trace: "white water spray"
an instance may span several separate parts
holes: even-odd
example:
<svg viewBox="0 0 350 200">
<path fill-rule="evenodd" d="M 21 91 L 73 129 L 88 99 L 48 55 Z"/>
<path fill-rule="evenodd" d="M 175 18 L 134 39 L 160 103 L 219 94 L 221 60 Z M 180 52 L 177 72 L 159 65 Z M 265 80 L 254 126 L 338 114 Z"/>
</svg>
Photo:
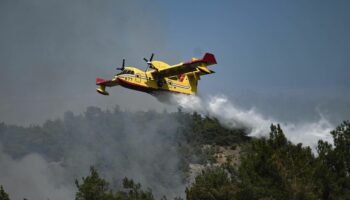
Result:
<svg viewBox="0 0 350 200">
<path fill-rule="evenodd" d="M 294 143 L 301 143 L 315 149 L 317 142 L 321 139 L 330 142 L 332 138 L 329 132 L 335 128 L 323 115 L 320 115 L 320 119 L 317 121 L 301 123 L 293 123 L 281 121 L 257 112 L 254 108 L 248 110 L 241 108 L 223 96 L 212 96 L 207 99 L 203 99 L 197 96 L 179 95 L 173 95 L 173 101 L 177 103 L 184 111 L 191 112 L 197 112 L 204 115 L 208 115 L 216 118 L 225 126 L 232 128 L 244 128 L 248 129 L 249 135 L 254 137 L 265 136 L 269 133 L 271 124 L 280 124 L 287 138 Z"/>
</svg>

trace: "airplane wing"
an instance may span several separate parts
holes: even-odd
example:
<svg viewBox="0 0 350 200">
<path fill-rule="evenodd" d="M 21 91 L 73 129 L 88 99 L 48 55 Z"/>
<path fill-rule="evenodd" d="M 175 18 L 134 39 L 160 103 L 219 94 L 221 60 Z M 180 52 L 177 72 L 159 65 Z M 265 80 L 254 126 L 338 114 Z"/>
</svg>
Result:
<svg viewBox="0 0 350 200">
<path fill-rule="evenodd" d="M 214 71 L 208 69 L 207 67 L 208 65 L 212 65 L 217 63 L 214 55 L 210 53 L 206 53 L 202 59 L 193 60 L 188 62 L 176 64 L 177 65 L 170 66 L 166 68 L 156 70 L 151 74 L 162 77 L 169 77 L 184 74 L 184 73 L 195 72 L 199 73 L 200 75 L 214 73 Z"/>
</svg>

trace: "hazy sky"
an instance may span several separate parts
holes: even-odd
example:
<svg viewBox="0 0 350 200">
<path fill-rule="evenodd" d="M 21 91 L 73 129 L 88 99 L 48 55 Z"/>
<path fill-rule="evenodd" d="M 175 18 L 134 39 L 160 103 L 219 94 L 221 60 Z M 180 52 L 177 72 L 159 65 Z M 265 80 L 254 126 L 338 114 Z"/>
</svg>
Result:
<svg viewBox="0 0 350 200">
<path fill-rule="evenodd" d="M 166 106 L 158 102 L 151 96 L 117 87 L 109 90 L 111 95 L 107 97 L 95 93 L 95 76 L 110 78 L 116 73 L 115 69 L 125 57 L 128 64 L 144 68 L 146 63 L 141 59 L 155 52 L 156 58 L 173 64 L 194 57 L 200 57 L 207 51 L 215 54 L 219 63 L 211 68 L 218 73 L 203 78 L 199 86 L 200 96 L 226 95 L 233 101 L 247 107 L 253 106 L 267 114 L 287 119 L 297 120 L 304 117 L 311 118 L 320 112 L 340 120 L 350 119 L 350 11 L 350 1 L 303 1 L 187 1 L 183 0 L 173 1 L 154 0 L 150 1 L 105 1 L 79 0 L 75 1 L 35 0 L 30 1 L 8 0 L 0 0 L 0 77 L 1 81 L 0 121 L 22 124 L 39 123 L 48 118 L 60 117 L 67 110 L 81 112 L 88 106 L 112 107 L 118 103 L 122 108 L 134 110 L 162 109 Z"/>
</svg>

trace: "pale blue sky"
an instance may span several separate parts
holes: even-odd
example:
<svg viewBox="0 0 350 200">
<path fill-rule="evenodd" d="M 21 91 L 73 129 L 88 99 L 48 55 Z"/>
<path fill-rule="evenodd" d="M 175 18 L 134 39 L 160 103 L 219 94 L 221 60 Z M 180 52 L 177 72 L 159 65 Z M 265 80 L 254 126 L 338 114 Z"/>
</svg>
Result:
<svg viewBox="0 0 350 200">
<path fill-rule="evenodd" d="M 320 112 L 338 120 L 349 119 L 350 113 L 350 1 L 260 1 L 193 1 L 189 3 L 185 1 L 159 1 L 159 5 L 164 15 L 165 28 L 168 32 L 167 37 L 171 47 L 180 52 L 183 58 L 189 55 L 199 56 L 209 50 L 217 55 L 218 65 L 211 68 L 217 72 L 216 77 L 207 77 L 201 82 L 206 94 L 224 94 L 248 107 L 256 107 L 263 112 L 290 120 L 305 120 L 302 118 L 317 118 Z"/>
<path fill-rule="evenodd" d="M 199 56 L 198 52 L 213 51 L 216 55 L 220 65 L 212 67 L 219 73 L 221 83 L 217 83 L 216 79 L 210 79 L 210 83 L 223 88 L 223 91 L 229 92 L 233 89 L 252 88 L 256 89 L 275 88 L 290 89 L 321 88 L 332 89 L 339 88 L 348 90 L 350 86 L 350 1 L 283 1 L 275 0 L 273 1 L 191 1 L 191 4 L 186 1 L 159 1 L 166 23 L 167 37 L 172 47 L 178 49 L 182 57 L 193 55 Z"/>
</svg>

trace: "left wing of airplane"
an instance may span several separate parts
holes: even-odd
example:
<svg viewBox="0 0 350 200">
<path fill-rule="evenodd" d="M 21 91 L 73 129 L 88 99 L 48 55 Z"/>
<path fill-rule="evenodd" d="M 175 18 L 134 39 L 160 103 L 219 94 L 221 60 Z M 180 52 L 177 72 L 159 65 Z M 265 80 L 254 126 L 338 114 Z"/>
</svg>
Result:
<svg viewBox="0 0 350 200">
<path fill-rule="evenodd" d="M 169 77 L 183 74 L 191 72 L 195 72 L 200 74 L 198 75 L 203 75 L 207 74 L 216 73 L 213 71 L 208 69 L 207 67 L 208 65 L 212 65 L 217 63 L 214 55 L 210 53 L 206 53 L 202 59 L 196 59 L 188 62 L 176 64 L 176 65 L 171 66 L 158 69 L 156 67 L 156 70 L 151 74 L 162 77 Z"/>
</svg>

